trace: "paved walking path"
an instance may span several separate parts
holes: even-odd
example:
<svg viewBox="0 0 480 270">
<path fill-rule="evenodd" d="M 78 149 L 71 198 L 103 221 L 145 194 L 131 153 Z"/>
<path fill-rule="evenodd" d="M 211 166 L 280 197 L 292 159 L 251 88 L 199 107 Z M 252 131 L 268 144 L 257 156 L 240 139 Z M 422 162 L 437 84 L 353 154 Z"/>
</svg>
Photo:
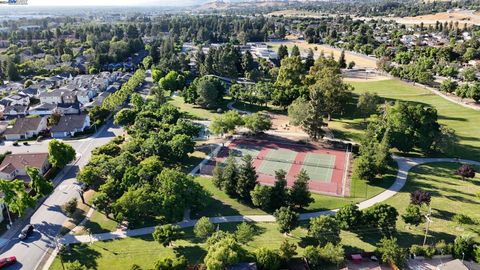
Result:
<svg viewBox="0 0 480 270">
<path fill-rule="evenodd" d="M 371 198 L 357 204 L 360 210 L 365 209 L 390 198 L 399 192 L 405 185 L 409 171 L 414 167 L 421 164 L 443 162 L 457 162 L 470 164 L 480 166 L 480 162 L 460 159 L 448 158 L 414 158 L 394 156 L 394 160 L 398 163 L 398 171 L 395 182 L 385 191 Z M 112 232 L 89 235 L 83 235 L 77 236 L 69 234 L 59 241 L 64 244 L 87 243 L 98 241 L 102 241 L 149 234 L 153 232 L 155 227 L 147 227 L 143 228 L 130 230 L 119 230 Z M 275 218 L 271 215 L 252 215 L 242 216 L 238 215 L 234 216 L 210 217 L 210 221 L 216 224 L 223 223 L 249 221 L 254 222 L 275 222 Z M 336 213 L 338 209 L 309 213 L 304 213 L 300 215 L 300 220 L 306 220 L 324 215 L 332 215 Z M 183 228 L 194 226 L 197 220 L 185 220 L 175 224 Z"/>
</svg>

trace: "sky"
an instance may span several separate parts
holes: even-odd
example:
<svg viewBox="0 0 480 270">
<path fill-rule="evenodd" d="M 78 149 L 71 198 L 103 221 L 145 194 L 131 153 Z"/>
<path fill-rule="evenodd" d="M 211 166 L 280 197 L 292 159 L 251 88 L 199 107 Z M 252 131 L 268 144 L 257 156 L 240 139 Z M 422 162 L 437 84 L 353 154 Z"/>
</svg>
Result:
<svg viewBox="0 0 480 270">
<path fill-rule="evenodd" d="M 175 6 L 186 5 L 191 5 L 201 1 L 193 0 L 28 0 L 28 4 L 31 6 L 90 6 L 94 5 L 99 6 L 126 6 L 149 5 Z"/>
</svg>

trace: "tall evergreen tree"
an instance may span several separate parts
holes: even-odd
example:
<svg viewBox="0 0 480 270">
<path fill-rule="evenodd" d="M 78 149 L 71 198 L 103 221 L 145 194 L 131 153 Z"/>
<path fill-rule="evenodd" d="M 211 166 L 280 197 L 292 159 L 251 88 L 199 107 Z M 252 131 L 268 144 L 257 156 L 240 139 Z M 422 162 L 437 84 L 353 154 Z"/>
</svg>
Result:
<svg viewBox="0 0 480 270">
<path fill-rule="evenodd" d="M 280 61 L 286 57 L 288 57 L 288 48 L 284 45 L 280 45 L 279 49 L 278 47 L 278 51 L 277 53 Z"/>
<path fill-rule="evenodd" d="M 346 51 L 342 50 L 338 61 L 339 68 L 346 68 L 347 66 L 345 56 L 345 52 Z"/>
<path fill-rule="evenodd" d="M 253 161 L 251 155 L 247 155 L 242 158 L 242 164 L 239 169 L 238 179 L 237 186 L 237 193 L 239 197 L 245 201 L 251 201 L 251 197 L 250 193 L 255 187 L 257 183 L 257 179 L 258 177 L 255 170 L 253 166 Z"/>
<path fill-rule="evenodd" d="M 301 170 L 299 174 L 298 174 L 294 183 L 291 189 L 290 190 L 290 204 L 294 207 L 302 208 L 307 207 L 312 201 L 313 203 L 313 197 L 312 199 L 311 194 L 308 187 L 308 182 L 310 179 L 305 170 Z"/>
<path fill-rule="evenodd" d="M 300 57 L 300 51 L 298 46 L 296 45 L 295 44 L 292 48 L 291 55 L 289 56 L 293 57 L 297 57 L 296 56 Z"/>
<path fill-rule="evenodd" d="M 237 184 L 238 170 L 236 164 L 235 157 L 231 154 L 230 154 L 226 161 L 226 165 L 223 172 L 223 189 L 229 196 L 233 197 L 233 196 L 237 195 Z"/>
<path fill-rule="evenodd" d="M 288 195 L 287 184 L 286 175 L 287 173 L 283 170 L 279 170 L 275 172 L 275 175 L 276 181 L 272 190 L 270 202 L 273 211 L 279 208 L 288 204 Z"/>
<path fill-rule="evenodd" d="M 212 176 L 212 182 L 216 188 L 221 189 L 223 188 L 224 181 L 223 174 L 224 173 L 222 165 L 220 162 L 217 162 L 215 168 L 213 169 Z"/>
</svg>

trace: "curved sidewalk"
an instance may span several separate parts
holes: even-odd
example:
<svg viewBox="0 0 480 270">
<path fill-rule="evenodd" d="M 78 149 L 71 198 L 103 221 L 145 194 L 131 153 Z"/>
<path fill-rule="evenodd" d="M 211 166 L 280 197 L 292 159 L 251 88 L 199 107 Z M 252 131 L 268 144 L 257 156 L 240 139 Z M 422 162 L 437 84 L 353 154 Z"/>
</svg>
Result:
<svg viewBox="0 0 480 270">
<path fill-rule="evenodd" d="M 447 158 L 411 158 L 394 156 L 394 160 L 398 163 L 398 171 L 395 182 L 385 191 L 369 199 L 357 204 L 360 210 L 365 209 L 390 198 L 399 192 L 406 183 L 409 171 L 415 166 L 427 163 L 450 162 L 468 163 L 469 164 L 480 166 L 480 162 L 461 159 Z M 88 235 L 83 235 L 77 236 L 69 234 L 64 237 L 60 242 L 64 244 L 87 243 L 98 241 L 102 241 L 149 234 L 153 232 L 155 227 L 145 227 L 145 228 Z M 248 221 L 253 222 L 275 222 L 275 218 L 271 215 L 261 215 L 239 216 L 233 216 L 211 217 L 210 221 L 215 224 L 224 223 Z M 300 220 L 306 220 L 324 215 L 332 215 L 336 213 L 338 209 L 330 210 L 317 212 L 300 214 Z M 194 226 L 197 220 L 185 220 L 175 224 L 183 228 Z"/>
</svg>

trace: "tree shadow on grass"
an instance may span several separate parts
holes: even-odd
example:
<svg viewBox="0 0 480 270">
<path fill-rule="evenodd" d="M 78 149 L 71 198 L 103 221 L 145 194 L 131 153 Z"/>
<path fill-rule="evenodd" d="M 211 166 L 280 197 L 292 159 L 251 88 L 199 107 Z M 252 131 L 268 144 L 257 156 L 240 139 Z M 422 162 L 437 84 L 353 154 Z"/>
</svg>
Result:
<svg viewBox="0 0 480 270">
<path fill-rule="evenodd" d="M 175 252 L 181 255 L 185 256 L 190 263 L 198 263 L 203 261 L 203 259 L 206 255 L 207 251 L 198 245 L 194 245 L 196 246 L 175 246 L 174 248 Z"/>
<path fill-rule="evenodd" d="M 93 248 L 86 244 L 76 244 L 72 246 L 71 245 L 71 249 L 69 253 L 68 250 L 66 255 L 64 255 L 63 260 L 67 262 L 73 262 L 77 260 L 88 269 L 97 269 L 97 265 L 98 267 L 96 260 L 102 255 L 97 251 L 93 249 Z"/>
</svg>

